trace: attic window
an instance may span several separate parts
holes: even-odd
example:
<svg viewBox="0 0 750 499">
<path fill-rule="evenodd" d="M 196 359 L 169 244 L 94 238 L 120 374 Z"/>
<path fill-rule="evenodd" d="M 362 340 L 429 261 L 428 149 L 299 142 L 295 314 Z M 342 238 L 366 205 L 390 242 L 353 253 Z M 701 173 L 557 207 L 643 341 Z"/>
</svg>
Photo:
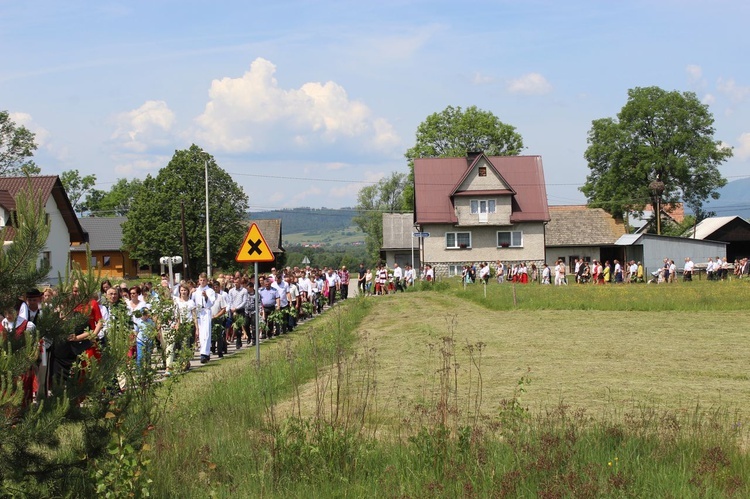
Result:
<svg viewBox="0 0 750 499">
<path fill-rule="evenodd" d="M 486 177 L 487 175 L 487 167 L 485 166 L 482 166 L 478 167 L 478 176 L 481 177 Z"/>
</svg>

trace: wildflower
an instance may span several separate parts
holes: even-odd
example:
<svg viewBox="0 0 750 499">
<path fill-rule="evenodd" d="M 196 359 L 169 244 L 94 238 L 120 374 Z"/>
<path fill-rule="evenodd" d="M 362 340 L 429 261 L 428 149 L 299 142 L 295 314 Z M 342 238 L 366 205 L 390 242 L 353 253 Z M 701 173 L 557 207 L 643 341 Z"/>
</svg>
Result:
<svg viewBox="0 0 750 499">
<path fill-rule="evenodd" d="M 610 466 L 612 466 L 612 462 L 610 460 L 608 463 L 608 466 L 612 467 Z"/>
</svg>

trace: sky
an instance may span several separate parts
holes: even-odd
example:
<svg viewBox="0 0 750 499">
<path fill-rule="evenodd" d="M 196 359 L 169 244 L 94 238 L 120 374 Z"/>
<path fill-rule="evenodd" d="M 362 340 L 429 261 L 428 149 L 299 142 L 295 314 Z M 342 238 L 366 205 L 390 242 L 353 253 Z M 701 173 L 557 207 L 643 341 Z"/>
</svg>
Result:
<svg viewBox="0 0 750 499">
<path fill-rule="evenodd" d="M 750 176 L 750 66 L 744 61 L 750 50 L 750 3 L 743 0 L 523 1 L 225 1 L 202 2 L 187 0 L 112 1 L 44 0 L 29 2 L 0 0 L 0 108 L 9 111 L 14 121 L 34 131 L 39 146 L 34 159 L 45 175 L 76 169 L 83 175 L 96 174 L 97 189 L 108 190 L 117 179 L 154 177 L 176 152 L 195 143 L 213 156 L 247 193 L 251 211 L 298 207 L 355 207 L 359 189 L 395 172 L 408 172 L 404 152 L 414 144 L 416 128 L 426 117 L 450 106 L 477 106 L 516 128 L 524 140 L 524 154 L 542 156 L 550 205 L 585 203 L 579 190 L 589 171 L 583 156 L 592 120 L 616 116 L 627 100 L 628 88 L 652 86 L 695 93 L 715 116 L 715 138 L 734 148 L 734 157 L 719 168 L 729 181 Z"/>
</svg>

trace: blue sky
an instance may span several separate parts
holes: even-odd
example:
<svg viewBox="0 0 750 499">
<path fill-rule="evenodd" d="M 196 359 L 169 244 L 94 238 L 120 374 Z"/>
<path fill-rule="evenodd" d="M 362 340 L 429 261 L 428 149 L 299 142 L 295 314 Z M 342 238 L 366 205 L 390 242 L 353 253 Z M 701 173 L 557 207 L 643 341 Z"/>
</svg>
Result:
<svg viewBox="0 0 750 499">
<path fill-rule="evenodd" d="M 404 151 L 413 145 L 415 129 L 428 115 L 449 106 L 478 106 L 518 129 L 530 154 L 543 156 L 549 204 L 571 204 L 585 202 L 578 189 L 589 171 L 583 158 L 591 120 L 615 115 L 626 102 L 628 88 L 656 85 L 667 90 L 694 91 L 715 115 L 716 138 L 734 147 L 734 157 L 721 168 L 728 180 L 750 176 L 750 70 L 744 60 L 750 44 L 747 27 L 750 3 L 743 1 L 377 1 L 206 2 L 188 1 L 56 1 L 12 2 L 0 0 L 0 107 L 38 134 L 36 161 L 46 175 L 73 169 L 97 175 L 97 187 L 106 190 L 118 179 L 155 175 L 176 151 L 197 144 L 213 155 L 247 192 L 252 211 L 301 206 L 336 208 L 355 205 L 358 189 L 394 171 L 407 172 Z"/>
</svg>

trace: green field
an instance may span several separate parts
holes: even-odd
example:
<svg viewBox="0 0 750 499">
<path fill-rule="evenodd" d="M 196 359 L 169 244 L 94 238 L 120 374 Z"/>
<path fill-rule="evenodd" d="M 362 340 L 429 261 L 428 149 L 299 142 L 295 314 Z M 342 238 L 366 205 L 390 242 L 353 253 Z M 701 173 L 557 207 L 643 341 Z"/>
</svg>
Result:
<svg viewBox="0 0 750 499">
<path fill-rule="evenodd" d="M 325 246 L 346 245 L 350 245 L 356 243 L 364 244 L 365 236 L 363 232 L 356 226 L 352 226 L 342 229 L 316 230 L 315 227 L 311 227 L 306 232 L 290 233 L 284 232 L 283 237 L 283 246 L 293 246 L 309 244 L 324 244 Z"/>
<path fill-rule="evenodd" d="M 466 287 L 454 282 L 438 283 L 437 289 L 350 301 L 305 324 L 285 340 L 262 345 L 263 363 L 258 369 L 252 355 L 243 354 L 181 379 L 167 417 L 155 431 L 153 467 L 155 496 L 390 497 L 742 497 L 750 495 L 750 461 L 746 447 L 750 408 L 747 335 L 749 283 L 734 282 L 667 286 L 567 287 L 516 286 L 501 285 Z"/>
</svg>

